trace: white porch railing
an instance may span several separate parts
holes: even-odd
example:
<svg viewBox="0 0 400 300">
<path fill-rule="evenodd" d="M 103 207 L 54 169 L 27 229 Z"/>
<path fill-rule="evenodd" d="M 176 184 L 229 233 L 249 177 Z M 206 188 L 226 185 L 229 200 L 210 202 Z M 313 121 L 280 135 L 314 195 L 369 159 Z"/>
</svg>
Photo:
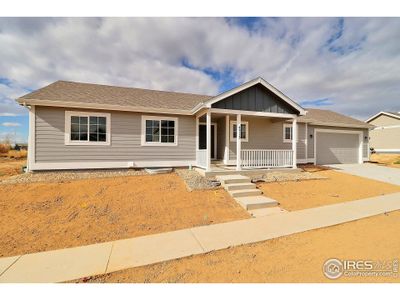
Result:
<svg viewBox="0 0 400 300">
<path fill-rule="evenodd" d="M 206 168 L 207 162 L 207 150 L 205 149 L 201 149 L 203 150 L 197 150 L 196 152 L 196 156 L 197 166 L 201 167 Z"/>
<path fill-rule="evenodd" d="M 241 150 L 241 166 L 244 168 L 268 168 L 289 167 L 293 167 L 293 150 L 279 150 L 253 149 L 249 150 Z"/>
</svg>

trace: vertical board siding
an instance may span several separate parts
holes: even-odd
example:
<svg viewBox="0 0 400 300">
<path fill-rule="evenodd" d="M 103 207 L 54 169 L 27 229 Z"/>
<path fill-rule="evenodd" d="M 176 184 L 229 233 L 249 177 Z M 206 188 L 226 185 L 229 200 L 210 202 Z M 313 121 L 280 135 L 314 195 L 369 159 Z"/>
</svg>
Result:
<svg viewBox="0 0 400 300">
<path fill-rule="evenodd" d="M 211 105 L 214 108 L 240 110 L 255 111 L 262 112 L 285 113 L 294 114 L 298 112 L 295 109 L 285 102 L 279 97 L 260 84 L 256 85 L 244 90 Z"/>
<path fill-rule="evenodd" d="M 64 145 L 65 137 L 64 133 L 65 129 L 65 110 L 71 111 L 75 109 L 62 108 L 44 107 L 36 106 L 36 162 L 68 162 L 91 161 L 163 161 L 196 160 L 196 142 L 195 117 L 191 116 L 173 116 L 178 118 L 178 146 L 141 146 L 141 113 L 111 111 L 111 145 L 97 146 L 99 145 Z M 159 114 L 149 113 L 147 115 L 161 116 Z M 79 111 L 94 111 L 92 110 L 76 110 Z"/>
</svg>

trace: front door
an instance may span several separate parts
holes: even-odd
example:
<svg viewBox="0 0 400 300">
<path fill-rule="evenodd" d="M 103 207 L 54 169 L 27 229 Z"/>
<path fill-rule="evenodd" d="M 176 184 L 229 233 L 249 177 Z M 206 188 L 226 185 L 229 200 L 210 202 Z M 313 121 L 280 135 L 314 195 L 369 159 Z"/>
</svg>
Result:
<svg viewBox="0 0 400 300">
<path fill-rule="evenodd" d="M 206 149 L 206 125 L 204 124 L 199 124 L 199 150 Z M 216 126 L 215 124 L 211 124 L 211 157 L 212 159 L 216 159 Z"/>
</svg>

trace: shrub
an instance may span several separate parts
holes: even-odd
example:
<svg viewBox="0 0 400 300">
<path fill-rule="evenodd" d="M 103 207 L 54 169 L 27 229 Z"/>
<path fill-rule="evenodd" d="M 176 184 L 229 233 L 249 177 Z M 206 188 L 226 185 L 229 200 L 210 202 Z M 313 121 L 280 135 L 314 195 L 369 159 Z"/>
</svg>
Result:
<svg viewBox="0 0 400 300">
<path fill-rule="evenodd" d="M 0 144 L 0 153 L 8 153 L 11 148 L 12 147 L 8 144 Z"/>
</svg>

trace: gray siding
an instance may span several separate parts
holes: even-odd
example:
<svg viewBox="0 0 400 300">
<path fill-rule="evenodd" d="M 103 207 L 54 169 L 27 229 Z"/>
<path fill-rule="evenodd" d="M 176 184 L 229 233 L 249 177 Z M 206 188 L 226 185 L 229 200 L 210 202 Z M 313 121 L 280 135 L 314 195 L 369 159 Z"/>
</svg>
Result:
<svg viewBox="0 0 400 300">
<path fill-rule="evenodd" d="M 292 144 L 283 142 L 283 121 L 278 121 L 260 117 L 258 118 L 251 118 L 243 116 L 241 121 L 248 121 L 249 131 L 249 135 L 248 142 L 242 142 L 241 145 L 242 149 L 285 149 L 289 150 L 292 149 Z M 297 147 L 297 159 L 303 159 L 305 154 L 304 131 L 304 124 L 299 124 L 298 137 L 299 141 Z M 236 160 L 236 142 L 230 142 L 229 144 L 230 160 Z"/>
<path fill-rule="evenodd" d="M 100 146 L 96 145 L 65 145 L 64 139 L 65 123 L 65 110 L 73 110 L 73 109 L 42 107 L 36 106 L 36 162 L 72 162 L 95 161 L 174 161 L 195 160 L 196 156 L 195 151 L 196 141 L 195 117 L 189 116 L 173 116 L 178 118 L 179 129 L 178 134 L 178 146 L 141 146 L 141 113 L 121 112 L 111 111 L 111 145 Z M 157 114 L 144 114 L 147 115 L 159 115 Z M 87 110 L 77 110 L 80 111 L 89 111 Z"/>
<path fill-rule="evenodd" d="M 262 112 L 285 113 L 294 114 L 298 113 L 294 108 L 289 105 L 280 98 L 260 84 L 258 84 L 235 94 L 225 99 L 215 103 L 211 105 L 214 108 L 254 111 Z"/>
<path fill-rule="evenodd" d="M 307 132 L 308 130 L 308 135 L 307 140 L 308 144 L 307 155 L 308 153 L 308 158 L 314 158 L 314 135 L 315 137 L 314 127 L 310 125 L 308 125 Z"/>
</svg>

